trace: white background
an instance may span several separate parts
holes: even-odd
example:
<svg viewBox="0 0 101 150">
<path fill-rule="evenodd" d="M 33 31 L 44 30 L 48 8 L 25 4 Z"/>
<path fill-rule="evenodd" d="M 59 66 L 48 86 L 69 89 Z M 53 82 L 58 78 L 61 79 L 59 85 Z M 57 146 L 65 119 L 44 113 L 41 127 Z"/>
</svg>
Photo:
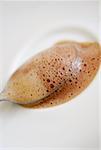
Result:
<svg viewBox="0 0 101 150">
<path fill-rule="evenodd" d="M 87 89 L 72 101 L 57 107 L 52 108 L 43 110 L 33 110 L 25 109 L 19 106 L 14 105 L 9 103 L 0 103 L 0 146 L 3 148 L 10 148 L 10 149 L 15 147 L 19 149 L 25 148 L 28 149 L 38 147 L 51 148 L 81 148 L 97 149 L 98 145 L 98 116 L 99 84 L 99 77 L 98 73 L 94 80 Z M 96 36 L 98 35 L 99 20 L 98 15 L 98 2 L 82 2 L 78 1 L 79 2 L 17 2 L 0 2 L 0 65 L 1 91 L 5 84 L 7 80 L 11 73 L 12 68 L 12 64 L 14 64 L 17 58 L 26 46 L 31 41 L 35 42 L 34 40 L 49 31 L 59 26 L 73 26 L 82 27 L 88 30 Z M 30 48 L 26 53 L 30 52 Z M 33 52 L 35 50 L 33 46 Z"/>
</svg>

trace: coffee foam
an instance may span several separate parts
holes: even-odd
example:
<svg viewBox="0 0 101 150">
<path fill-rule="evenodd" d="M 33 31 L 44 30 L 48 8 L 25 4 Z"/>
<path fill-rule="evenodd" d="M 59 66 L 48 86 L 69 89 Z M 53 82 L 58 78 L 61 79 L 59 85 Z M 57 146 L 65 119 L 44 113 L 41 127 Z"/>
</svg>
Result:
<svg viewBox="0 0 101 150">
<path fill-rule="evenodd" d="M 71 48 L 77 50 L 77 54 L 76 52 L 75 55 L 77 57 L 72 57 L 71 62 L 66 69 L 68 70 L 65 78 L 63 84 L 58 88 L 51 94 L 46 98 L 37 102 L 38 103 L 24 105 L 24 107 L 33 108 L 45 108 L 54 106 L 62 104 L 69 101 L 82 92 L 90 83 L 94 78 L 98 70 L 100 63 L 100 58 L 101 54 L 100 45 L 97 43 L 86 43 L 70 42 L 64 43 L 60 44 L 61 43 L 57 44 L 56 43 L 57 47 L 62 45 L 63 47 L 59 52 L 62 53 L 61 57 L 65 56 L 65 60 L 67 57 L 66 51 L 64 51 L 64 47 L 66 49 L 66 45 L 69 43 L 69 47 L 71 44 Z M 58 51 L 58 47 L 56 50 Z M 68 52 L 68 49 L 67 50 Z"/>
</svg>

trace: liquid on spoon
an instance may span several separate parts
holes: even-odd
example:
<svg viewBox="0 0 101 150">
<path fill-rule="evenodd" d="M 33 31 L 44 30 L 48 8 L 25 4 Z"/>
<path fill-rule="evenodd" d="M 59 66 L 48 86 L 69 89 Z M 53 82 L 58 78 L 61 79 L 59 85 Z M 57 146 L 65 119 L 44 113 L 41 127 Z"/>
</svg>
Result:
<svg viewBox="0 0 101 150">
<path fill-rule="evenodd" d="M 81 93 L 81 91 L 85 89 L 94 77 L 99 67 L 100 61 L 100 47 L 98 43 L 81 43 L 70 41 L 64 41 L 66 42 L 61 42 L 54 45 L 52 47 L 33 57 L 29 60 L 23 65 L 12 75 L 5 88 L 2 94 L 0 99 L 3 100 L 8 100 L 15 103 L 22 104 L 26 107 L 40 108 L 44 107 L 48 107 L 60 104 L 65 102 L 71 99 L 77 95 Z"/>
</svg>

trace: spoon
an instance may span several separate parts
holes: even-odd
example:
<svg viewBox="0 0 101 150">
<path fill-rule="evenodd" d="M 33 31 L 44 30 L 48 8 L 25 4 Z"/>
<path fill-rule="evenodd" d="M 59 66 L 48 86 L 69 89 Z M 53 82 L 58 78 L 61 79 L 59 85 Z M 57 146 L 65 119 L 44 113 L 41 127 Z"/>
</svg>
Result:
<svg viewBox="0 0 101 150">
<path fill-rule="evenodd" d="M 39 103 L 43 103 L 47 101 L 47 99 L 53 99 L 54 95 L 54 94 L 65 86 L 66 89 L 67 85 L 73 89 L 75 89 L 73 95 L 76 95 L 76 93 L 80 93 L 81 89 L 78 90 L 75 79 L 76 78 L 81 77 L 80 79 L 83 77 L 87 78 L 87 82 L 81 81 L 84 82 L 84 87 L 88 85 L 92 78 L 92 76 L 94 77 L 99 67 L 100 52 L 100 48 L 99 44 L 94 42 L 90 43 L 81 43 L 70 41 L 63 41 L 58 43 L 57 43 L 50 48 L 42 52 L 31 58 L 26 62 L 18 69 L 13 74 L 7 83 L 6 86 L 3 91 L 0 95 L 0 101 L 7 101 L 19 104 L 23 104 L 25 106 L 32 106 L 35 104 Z M 70 94 L 70 92 L 69 88 L 68 90 L 64 95 L 65 95 L 68 100 L 68 92 L 69 91 Z M 88 72 L 92 73 L 91 77 L 88 78 L 88 76 L 86 72 Z M 71 74 L 76 77 L 71 80 Z M 86 68 L 84 72 L 80 71 L 84 68 Z M 95 66 L 95 71 L 92 71 L 92 67 L 94 68 Z M 88 59 L 93 60 L 91 61 L 84 61 Z M 95 64 L 91 67 L 91 63 Z M 72 81 L 74 84 L 74 80 L 76 85 L 72 84 Z M 70 83 L 67 84 L 67 81 L 70 81 Z M 62 95 L 63 92 L 58 92 Z M 57 93 L 57 98 L 59 99 Z"/>
</svg>

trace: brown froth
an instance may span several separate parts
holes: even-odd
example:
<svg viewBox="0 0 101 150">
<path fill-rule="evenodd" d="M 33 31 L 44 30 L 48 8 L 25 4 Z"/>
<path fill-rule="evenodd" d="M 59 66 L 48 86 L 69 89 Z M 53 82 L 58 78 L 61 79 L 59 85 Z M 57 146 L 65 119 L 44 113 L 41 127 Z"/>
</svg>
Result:
<svg viewBox="0 0 101 150">
<path fill-rule="evenodd" d="M 84 43 L 70 42 L 69 44 L 70 44 L 72 48 L 77 50 L 77 52 L 76 59 L 72 59 L 72 61 L 70 65 L 68 66 L 68 70 L 66 76 L 63 81 L 64 81 L 62 85 L 61 83 L 61 86 L 46 98 L 38 102 L 37 103 L 24 105 L 24 107 L 33 108 L 44 108 L 53 106 L 61 104 L 70 100 L 76 96 L 77 95 L 81 93 L 89 84 L 93 79 L 97 72 L 100 64 L 100 58 L 101 54 L 100 47 L 98 43 Z M 65 42 L 61 44 L 59 42 L 59 45 L 61 45 L 65 47 L 66 45 L 66 42 Z M 68 41 L 67 43 L 68 45 Z"/>
<path fill-rule="evenodd" d="M 70 100 L 82 92 L 90 83 L 93 79 L 97 72 L 100 64 L 101 56 L 101 48 L 99 44 L 95 42 L 81 43 L 73 41 L 63 41 L 55 44 L 50 48 L 38 54 L 30 59 L 24 64 L 12 75 L 5 88 L 3 92 L 4 97 L 15 103 L 21 104 L 22 106 L 30 108 L 44 108 L 58 105 L 66 102 Z"/>
</svg>

